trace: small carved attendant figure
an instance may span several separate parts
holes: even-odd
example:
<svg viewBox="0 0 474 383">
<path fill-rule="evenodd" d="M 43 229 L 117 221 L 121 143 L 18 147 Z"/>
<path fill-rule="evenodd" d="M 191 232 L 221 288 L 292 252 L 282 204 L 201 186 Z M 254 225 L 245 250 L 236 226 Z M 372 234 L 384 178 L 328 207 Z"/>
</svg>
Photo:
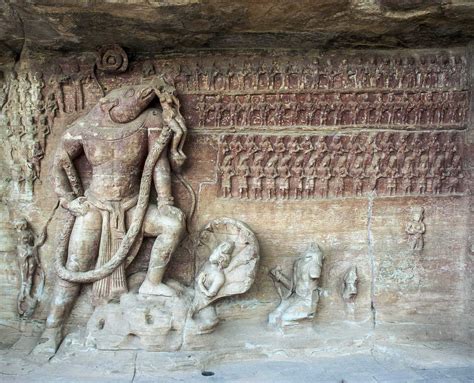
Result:
<svg viewBox="0 0 474 383">
<path fill-rule="evenodd" d="M 440 152 L 436 157 L 434 163 L 434 164 L 431 170 L 431 189 L 434 194 L 440 194 L 441 192 L 441 184 L 442 178 L 444 178 L 443 170 L 444 166 L 444 155 Z"/>
<path fill-rule="evenodd" d="M 208 306 L 225 283 L 226 279 L 224 269 L 229 266 L 234 248 L 234 242 L 226 241 L 220 244 L 211 254 L 208 261 L 204 265 L 200 271 L 196 279 L 195 295 L 191 312 L 191 317 L 194 318 L 199 313 L 201 323 L 199 329 L 201 333 L 212 331 L 219 321 L 214 306 Z"/>
<path fill-rule="evenodd" d="M 295 324 L 299 321 L 312 318 L 314 317 L 319 299 L 319 284 L 324 256 L 319 246 L 315 244 L 311 244 L 305 254 L 296 260 L 293 266 L 293 274 L 291 279 L 285 276 L 278 267 L 270 271 L 270 275 L 274 280 L 278 293 L 281 299 L 281 304 L 269 316 L 269 324 L 281 324 L 282 326 Z M 287 292 L 283 293 L 282 288 Z"/>
<path fill-rule="evenodd" d="M 198 123 L 199 127 L 203 127 L 206 123 L 206 119 L 208 114 L 208 107 L 206 103 L 205 95 L 201 95 L 198 100 L 196 104 L 196 109 L 198 113 Z"/>
<path fill-rule="evenodd" d="M 275 142 L 274 148 L 275 152 L 281 154 L 285 152 L 286 152 L 286 147 L 282 137 L 277 137 L 276 141 Z"/>
<path fill-rule="evenodd" d="M 329 167 L 331 159 L 330 155 L 326 155 L 321 161 L 319 166 L 318 166 L 316 170 L 317 176 L 319 180 L 320 191 L 322 197 L 328 197 L 329 184 L 329 180 L 332 176 L 331 172 Z"/>
<path fill-rule="evenodd" d="M 424 154 L 420 157 L 420 158 L 417 170 L 418 174 L 416 175 L 418 176 L 416 188 L 418 189 L 416 191 L 420 194 L 425 194 L 427 190 L 427 179 L 429 172 L 429 159 L 428 155 Z"/>
<path fill-rule="evenodd" d="M 358 282 L 359 280 L 357 272 L 357 266 L 351 266 L 345 273 L 343 278 L 343 282 L 342 297 L 346 303 L 353 303 L 357 295 L 358 291 Z"/>
<path fill-rule="evenodd" d="M 251 187 L 253 190 L 253 194 L 255 199 L 262 199 L 262 180 L 264 176 L 264 169 L 262 163 L 264 156 L 261 152 L 255 155 L 251 169 L 252 182 L 251 180 Z"/>
<path fill-rule="evenodd" d="M 242 198 L 248 198 L 248 178 L 250 175 L 250 169 L 248 163 L 249 158 L 247 155 L 243 155 L 239 160 L 239 162 L 237 168 L 237 173 L 239 193 L 239 197 Z"/>
<path fill-rule="evenodd" d="M 274 156 L 269 159 L 266 164 L 264 169 L 265 177 L 265 182 L 268 195 L 269 200 L 270 199 L 277 196 L 276 195 L 276 179 L 278 176 L 276 165 L 278 158 L 275 154 Z"/>
<path fill-rule="evenodd" d="M 315 183 L 315 159 L 310 159 L 304 168 L 303 175 L 305 179 L 305 184 L 304 189 L 306 193 L 307 197 L 313 196 L 314 195 Z"/>
<path fill-rule="evenodd" d="M 396 157 L 395 155 L 391 155 L 388 160 L 388 162 L 385 171 L 385 175 L 387 179 L 386 186 L 389 195 L 392 195 L 396 193 L 397 187 L 397 179 L 400 178 L 400 174 L 398 172 L 398 166 L 396 161 Z"/>
<path fill-rule="evenodd" d="M 362 166 L 362 158 L 358 157 L 355 161 L 353 165 L 350 169 L 350 176 L 352 177 L 353 187 L 353 193 L 357 196 L 362 195 L 362 191 L 363 185 L 362 181 L 365 177 L 364 170 Z"/>
<path fill-rule="evenodd" d="M 206 260 L 197 273 L 194 286 L 194 297 L 189 312 L 189 317 L 194 320 L 190 324 L 192 329 L 197 329 L 198 334 L 210 333 L 215 328 L 219 320 L 213 302 L 226 297 L 245 293 L 252 285 L 256 276 L 259 257 L 259 248 L 257 240 L 252 231 L 242 222 L 228 218 L 222 218 L 209 222 L 200 234 L 195 252 L 197 260 Z"/>
<path fill-rule="evenodd" d="M 235 136 L 233 136 L 229 144 L 229 147 L 231 152 L 234 156 L 235 158 L 243 149 L 243 147 L 239 139 L 239 137 Z"/>
<path fill-rule="evenodd" d="M 255 136 L 253 135 L 249 135 L 245 140 L 243 146 L 244 150 L 249 157 L 253 155 L 255 153 L 259 151 L 259 147 L 258 146 L 255 142 Z"/>
<path fill-rule="evenodd" d="M 52 93 L 49 93 L 46 100 L 45 111 L 46 116 L 48 121 L 49 128 L 52 129 L 54 121 L 59 109 L 58 102 L 54 93 L 50 92 Z"/>
<path fill-rule="evenodd" d="M 348 176 L 347 165 L 347 159 L 345 155 L 341 155 L 337 161 L 337 164 L 333 171 L 334 181 L 335 196 L 343 196 L 344 194 L 344 187 L 345 189 L 344 182 L 345 178 Z"/>
<path fill-rule="evenodd" d="M 233 160 L 233 154 L 228 154 L 224 159 L 220 170 L 222 179 L 221 184 L 224 198 L 225 197 L 231 196 L 232 184 L 232 178 L 235 174 L 235 172 L 232 160 Z"/>
<path fill-rule="evenodd" d="M 164 86 L 163 88 L 155 90 L 162 107 L 162 114 L 163 122 L 171 129 L 174 134 L 171 143 L 169 153 L 170 167 L 177 173 L 187 158 L 183 151 L 183 147 L 187 134 L 187 130 L 184 119 L 179 111 L 180 107 L 180 103 L 174 93 L 175 89 L 169 86 Z"/>
<path fill-rule="evenodd" d="M 44 151 L 42 147 L 40 142 L 35 142 L 33 147 L 33 151 L 32 156 L 30 161 L 33 168 L 35 180 L 40 178 L 41 166 L 41 160 L 43 159 L 44 155 Z"/>
<path fill-rule="evenodd" d="M 294 178 L 296 183 L 295 190 L 295 198 L 300 199 L 302 198 L 303 192 L 303 183 L 304 177 L 303 173 L 304 169 L 303 166 L 304 158 L 304 154 L 301 154 L 296 158 L 294 163 L 291 168 L 291 172 Z"/>
<path fill-rule="evenodd" d="M 314 149 L 314 145 L 313 144 L 310 136 L 305 136 L 303 141 L 301 144 L 301 148 L 305 154 L 311 153 Z"/>
<path fill-rule="evenodd" d="M 456 193 L 460 182 L 460 180 L 464 177 L 461 162 L 461 158 L 459 154 L 455 154 L 453 158 L 451 163 L 447 167 L 444 172 L 444 176 L 446 180 L 446 191 L 450 193 Z"/>
<path fill-rule="evenodd" d="M 424 208 L 417 208 L 413 210 L 411 220 L 407 224 L 405 230 L 409 237 L 409 241 L 411 245 L 411 249 L 419 251 L 423 250 L 424 244 L 424 234 L 426 230 L 425 225 L 423 221 L 424 217 Z"/>
<path fill-rule="evenodd" d="M 290 154 L 295 154 L 301 151 L 301 148 L 297 137 L 292 137 L 288 143 L 289 151 Z"/>
<path fill-rule="evenodd" d="M 281 198 L 286 199 L 289 197 L 290 176 L 291 176 L 290 172 L 289 163 L 292 157 L 288 154 L 280 159 L 277 169 L 279 178 L 278 179 L 278 186 Z"/>
<path fill-rule="evenodd" d="M 43 236 L 37 241 L 26 220 L 22 218 L 15 222 L 15 229 L 17 233 L 17 261 L 20 273 L 20 290 L 18 295 L 17 306 L 19 315 L 23 317 L 30 317 L 33 313 L 38 300 L 38 296 L 41 292 L 44 284 L 44 274 L 40 269 L 40 283 L 36 288 L 36 293 L 32 297 L 33 281 L 37 270 L 40 266 L 38 255 L 38 249 L 44 242 L 45 237 Z"/>
</svg>

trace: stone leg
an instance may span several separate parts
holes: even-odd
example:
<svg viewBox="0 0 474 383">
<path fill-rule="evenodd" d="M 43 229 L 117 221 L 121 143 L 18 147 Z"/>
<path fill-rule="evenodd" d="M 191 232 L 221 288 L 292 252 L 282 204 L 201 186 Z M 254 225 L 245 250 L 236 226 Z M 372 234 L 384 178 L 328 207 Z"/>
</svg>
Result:
<svg viewBox="0 0 474 383">
<path fill-rule="evenodd" d="M 291 303 L 286 299 L 285 299 L 281 301 L 279 305 L 274 311 L 270 313 L 268 319 L 268 323 L 271 325 L 277 325 L 281 319 L 282 316 L 285 311 L 289 305 Z"/>
<path fill-rule="evenodd" d="M 204 308 L 197 313 L 195 320 L 197 324 L 198 328 L 198 334 L 206 334 L 211 332 L 215 329 L 219 322 L 219 319 L 216 311 L 215 306 L 211 305 Z"/>
<path fill-rule="evenodd" d="M 149 205 L 144 222 L 144 235 L 147 236 L 157 237 L 154 243 L 150 256 L 150 262 L 146 278 L 139 290 L 140 294 L 171 296 L 176 294 L 174 290 L 163 283 L 163 277 L 168 263 L 172 254 L 179 244 L 185 232 L 186 225 L 184 213 L 174 206 L 163 206 L 159 208 L 155 205 Z M 133 209 L 128 213 L 133 215 Z"/>
<path fill-rule="evenodd" d="M 91 210 L 83 216 L 77 217 L 74 225 L 69 244 L 68 260 L 66 266 L 69 270 L 78 271 L 85 271 L 89 270 L 93 260 L 96 259 L 98 253 L 101 233 L 101 217 L 99 212 L 95 210 Z M 45 330 L 35 351 L 42 351 L 55 353 L 63 338 L 63 327 L 68 317 L 78 295 L 80 291 L 80 284 L 72 283 L 58 278 L 54 291 L 49 314 L 47 320 Z"/>
<path fill-rule="evenodd" d="M 301 320 L 313 318 L 315 313 L 317 304 L 319 300 L 319 296 L 315 295 L 313 299 L 309 298 L 293 297 L 291 304 L 287 308 L 281 316 L 282 324 L 290 324 Z"/>
</svg>

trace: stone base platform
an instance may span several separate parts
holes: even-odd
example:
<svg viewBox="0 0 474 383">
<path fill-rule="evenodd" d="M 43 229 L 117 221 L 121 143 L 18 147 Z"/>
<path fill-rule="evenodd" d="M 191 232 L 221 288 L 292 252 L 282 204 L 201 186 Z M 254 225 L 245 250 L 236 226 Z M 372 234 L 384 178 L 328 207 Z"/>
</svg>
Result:
<svg viewBox="0 0 474 383">
<path fill-rule="evenodd" d="M 98 349 L 107 350 L 121 350 L 125 349 L 155 351 L 176 351 L 182 347 L 185 331 L 193 331 L 192 321 L 188 316 L 188 311 L 192 301 L 193 291 L 177 284 L 173 288 L 178 291 L 178 295 L 174 297 L 155 296 L 132 293 L 124 294 L 118 303 L 110 303 L 96 308 L 87 325 L 87 341 L 88 345 L 94 346 Z"/>
<path fill-rule="evenodd" d="M 216 349 L 223 350 L 233 355 L 239 352 L 248 352 L 263 355 L 280 350 L 311 350 L 315 347 L 333 349 L 343 345 L 360 347 L 367 344 L 372 328 L 371 321 L 355 322 L 344 322 L 323 328 L 313 321 L 283 329 L 268 325 L 265 321 L 233 318 L 221 321 L 213 332 L 205 334 L 200 333 L 197 322 L 190 318 L 188 311 L 192 300 L 192 290 L 184 287 L 180 290 L 172 286 L 181 293 L 175 297 L 148 296 L 132 293 L 123 295 L 119 303 L 111 303 L 96 308 L 88 323 L 85 336 L 85 345 L 101 350 L 111 350 L 182 351 L 211 351 Z M 347 336 L 351 334 L 349 342 Z"/>
</svg>

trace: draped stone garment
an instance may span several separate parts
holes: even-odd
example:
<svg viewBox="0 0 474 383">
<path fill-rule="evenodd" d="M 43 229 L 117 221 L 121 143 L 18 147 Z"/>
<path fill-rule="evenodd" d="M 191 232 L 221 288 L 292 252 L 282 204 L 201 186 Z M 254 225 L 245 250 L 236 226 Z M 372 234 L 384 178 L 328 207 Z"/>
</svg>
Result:
<svg viewBox="0 0 474 383">
<path fill-rule="evenodd" d="M 136 206 L 138 199 L 138 195 L 127 198 L 120 201 L 108 201 L 100 199 L 94 193 L 87 191 L 86 195 L 88 202 L 100 212 L 102 220 L 101 236 L 100 239 L 99 252 L 96 264 L 97 269 L 109 261 L 119 248 L 120 244 L 126 233 L 126 224 L 125 220 L 127 211 Z M 92 300 L 95 305 L 108 301 L 119 296 L 128 291 L 125 272 L 126 264 L 125 260 L 112 274 L 93 283 Z M 143 232 L 137 238 L 133 246 L 130 251 L 128 258 L 133 258 L 139 250 L 143 237 Z"/>
</svg>

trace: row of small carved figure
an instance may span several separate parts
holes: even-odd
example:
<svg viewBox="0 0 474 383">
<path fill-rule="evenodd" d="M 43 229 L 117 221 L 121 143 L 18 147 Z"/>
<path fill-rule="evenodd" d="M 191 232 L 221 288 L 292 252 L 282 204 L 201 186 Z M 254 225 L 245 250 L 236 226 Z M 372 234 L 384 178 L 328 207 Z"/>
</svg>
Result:
<svg viewBox="0 0 474 383">
<path fill-rule="evenodd" d="M 13 193 L 17 195 L 32 195 L 33 191 L 33 185 L 35 181 L 40 179 L 41 171 L 41 163 L 44 156 L 44 149 L 39 141 L 33 142 L 29 145 L 23 147 L 9 141 L 5 145 L 6 150 L 10 155 L 11 160 L 10 167 L 10 181 Z"/>
<path fill-rule="evenodd" d="M 299 98 L 294 94 L 287 95 L 257 96 L 201 96 L 195 104 L 199 127 L 210 126 L 262 125 L 321 125 L 388 124 L 461 124 L 465 122 L 468 109 L 468 100 L 465 92 L 460 93 L 444 92 L 440 100 L 434 102 L 431 94 L 421 99 L 419 94 L 407 101 L 393 101 L 393 97 L 384 97 L 382 93 L 378 93 L 369 98 L 367 94 L 364 100 L 351 102 L 343 101 L 339 93 L 335 100 L 320 100 L 309 94 Z"/>
<path fill-rule="evenodd" d="M 315 141 L 311 136 L 299 137 L 290 137 L 248 136 L 243 140 L 237 135 L 224 137 L 220 144 L 220 153 L 219 170 L 221 193 L 222 197 L 259 198 L 298 198 L 319 196 L 326 197 L 330 195 L 341 196 L 349 194 L 360 195 L 364 192 L 374 191 L 380 194 L 397 194 L 454 193 L 461 190 L 463 175 L 458 135 L 441 133 L 429 135 L 412 133 L 398 135 L 396 144 L 393 133 L 380 133 L 372 135 L 336 136 L 330 137 L 318 136 Z"/>
<path fill-rule="evenodd" d="M 310 63 L 297 58 L 290 60 L 276 59 L 272 61 L 264 60 L 255 61 L 245 60 L 237 60 L 221 63 L 161 63 L 159 71 L 172 76 L 179 91 L 256 90 L 339 89 L 390 88 L 445 88 L 452 87 L 460 89 L 467 87 L 468 70 L 465 56 L 434 56 L 428 57 L 422 56 L 418 58 L 412 57 L 356 57 L 337 60 L 332 58 L 322 59 L 314 58 Z"/>
<path fill-rule="evenodd" d="M 27 72 L 19 74 L 12 70 L 7 80 L 0 88 L 0 108 L 11 113 L 34 114 L 38 104 L 43 100 L 42 90 L 44 86 L 43 75 L 39 72 L 33 74 Z"/>
<path fill-rule="evenodd" d="M 42 73 L 38 72 L 33 74 L 29 73 L 16 74 L 16 72 L 11 72 L 8 79 L 0 90 L 0 108 L 4 105 L 4 112 L 8 122 L 12 125 L 22 125 L 27 126 L 35 118 L 39 115 L 44 115 L 52 127 L 52 121 L 57 114 L 62 113 L 79 111 L 85 109 L 85 99 L 84 86 L 90 81 L 92 81 L 92 75 L 90 71 L 84 72 L 79 71 L 68 75 L 60 74 L 53 74 L 48 77 L 46 87 Z M 65 86 L 71 89 L 68 99 L 69 103 L 66 102 Z M 73 110 L 66 111 L 67 105 Z"/>
<path fill-rule="evenodd" d="M 3 123 L 7 128 L 7 136 L 23 137 L 24 135 L 28 135 L 34 138 L 39 134 L 49 135 L 49 128 L 42 127 L 41 129 L 36 128 L 42 124 L 51 126 L 53 121 L 49 121 L 48 111 L 51 107 L 49 98 L 45 103 L 43 94 L 44 84 L 42 73 L 24 73 L 18 74 L 12 70 L 9 76 L 8 81 L 4 84 L 0 93 L 0 103 L 1 119 Z"/>
<path fill-rule="evenodd" d="M 28 72 L 18 73 L 11 71 L 7 76 L 7 80 L 2 87 L 2 91 L 0 95 L 0 123 L 6 139 L 5 144 L 6 159 L 10 161 L 10 180 L 13 193 L 32 196 L 34 182 L 40 178 L 41 162 L 44 156 L 44 150 L 46 143 L 46 138 L 50 133 L 53 121 L 45 107 L 48 103 L 44 100 L 43 91 L 45 86 L 42 73 L 38 72 L 34 73 Z"/>
</svg>

